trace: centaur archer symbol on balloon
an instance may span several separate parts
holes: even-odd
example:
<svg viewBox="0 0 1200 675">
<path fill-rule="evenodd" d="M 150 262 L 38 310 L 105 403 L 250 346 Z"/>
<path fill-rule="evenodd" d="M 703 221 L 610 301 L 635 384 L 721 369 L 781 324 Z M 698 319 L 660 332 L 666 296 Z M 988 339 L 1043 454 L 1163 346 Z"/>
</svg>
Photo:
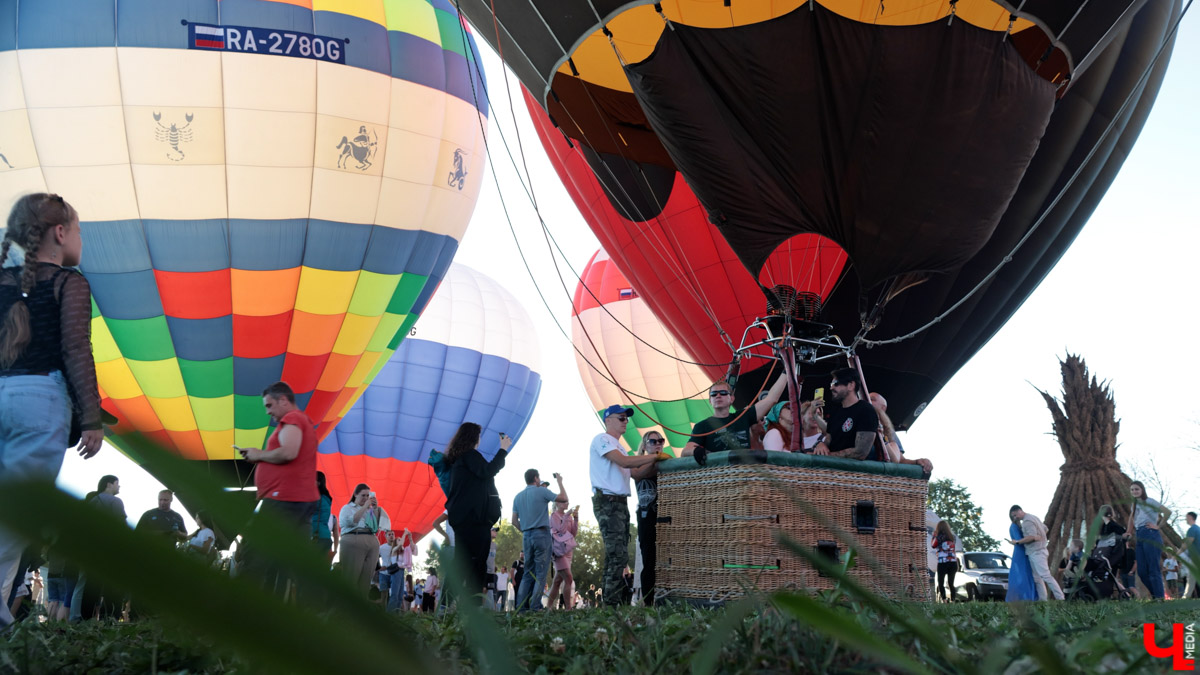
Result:
<svg viewBox="0 0 1200 675">
<path fill-rule="evenodd" d="M 192 132 L 189 127 L 194 118 L 193 114 L 189 113 L 185 115 L 186 124 L 181 127 L 174 123 L 165 126 L 161 121 L 161 113 L 154 112 L 153 117 L 157 125 L 155 132 L 156 139 L 161 142 L 166 142 L 175 153 L 167 153 L 167 158 L 176 162 L 181 161 L 185 158 L 185 154 L 179 147 L 181 143 L 191 142 L 192 138 Z"/>
<path fill-rule="evenodd" d="M 364 125 L 359 128 L 359 133 L 351 141 L 347 136 L 343 136 L 337 146 L 342 152 L 338 159 L 337 166 L 344 169 L 349 158 L 356 160 L 358 169 L 364 171 L 372 165 L 371 161 L 376 155 L 378 148 L 378 135 L 373 129 L 368 133 L 368 128 Z"/>
<path fill-rule="evenodd" d="M 455 150 L 453 158 L 454 170 L 449 173 L 448 178 L 448 185 L 455 187 L 461 191 L 465 185 L 465 177 L 468 172 L 464 170 L 464 151 L 460 148 Z"/>
</svg>

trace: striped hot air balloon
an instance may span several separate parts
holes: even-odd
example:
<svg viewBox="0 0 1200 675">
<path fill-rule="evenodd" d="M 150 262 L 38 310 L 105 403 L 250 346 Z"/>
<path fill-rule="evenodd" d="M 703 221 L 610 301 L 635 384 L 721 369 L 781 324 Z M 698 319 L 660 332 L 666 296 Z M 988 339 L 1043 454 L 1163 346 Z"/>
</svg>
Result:
<svg viewBox="0 0 1200 675">
<path fill-rule="evenodd" d="M 667 438 L 667 451 L 677 455 L 688 440 L 687 434 L 695 423 L 712 416 L 713 411 L 706 392 L 711 380 L 670 334 L 604 251 L 599 249 L 584 269 L 573 299 L 572 341 L 577 348 L 576 359 L 589 399 L 597 413 L 614 404 L 634 406 L 634 414 L 623 438 L 631 450 L 638 447 L 642 434 L 655 428 Z"/>
<path fill-rule="evenodd" d="M 500 431 L 518 441 L 534 410 L 541 388 L 538 339 L 528 314 L 515 298 L 490 278 L 466 266 L 454 264 L 414 328 L 383 367 L 377 378 L 320 446 L 318 460 L 336 504 L 348 499 L 356 483 L 365 482 L 373 487 L 397 530 L 407 528 L 419 537 L 429 532 L 433 521 L 445 509 L 445 497 L 427 461 L 432 448 L 443 452 L 458 427 L 467 420 L 483 426 L 479 451 L 490 460 L 498 450 Z"/>
<path fill-rule="evenodd" d="M 298 402 L 325 436 L 413 324 L 449 266 L 472 213 L 483 173 L 484 86 L 473 41 L 447 0 L 16 0 L 0 6 L 0 204 L 28 191 L 54 191 L 66 197 L 80 211 L 86 250 L 82 266 L 94 293 L 93 342 L 104 406 L 121 420 L 115 436 L 138 430 L 169 451 L 194 460 L 233 460 L 232 445 L 260 446 L 269 432 L 259 393 L 274 380 L 286 380 L 298 393 Z"/>
</svg>

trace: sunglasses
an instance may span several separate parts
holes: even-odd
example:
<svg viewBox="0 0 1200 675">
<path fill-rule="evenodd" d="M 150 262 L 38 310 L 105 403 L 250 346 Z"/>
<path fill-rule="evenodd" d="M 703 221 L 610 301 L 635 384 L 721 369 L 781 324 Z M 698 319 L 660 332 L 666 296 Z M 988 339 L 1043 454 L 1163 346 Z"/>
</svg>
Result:
<svg viewBox="0 0 1200 675">
<path fill-rule="evenodd" d="M 653 445 L 663 445 L 666 439 L 659 438 L 657 439 L 648 439 L 646 443 Z"/>
<path fill-rule="evenodd" d="M 727 390 L 716 390 L 710 392 L 710 397 L 727 396 L 731 393 Z"/>
</svg>

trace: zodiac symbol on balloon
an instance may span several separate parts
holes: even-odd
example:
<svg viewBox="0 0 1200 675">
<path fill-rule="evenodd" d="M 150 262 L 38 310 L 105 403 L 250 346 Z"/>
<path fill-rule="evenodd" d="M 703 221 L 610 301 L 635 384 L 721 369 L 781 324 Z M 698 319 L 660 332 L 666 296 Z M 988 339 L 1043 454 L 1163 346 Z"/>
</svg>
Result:
<svg viewBox="0 0 1200 675">
<path fill-rule="evenodd" d="M 468 172 L 464 170 L 464 151 L 460 148 L 454 151 L 453 160 L 454 170 L 449 173 L 448 178 L 448 185 L 462 191 L 465 185 L 465 177 Z"/>
<path fill-rule="evenodd" d="M 364 171 L 371 166 L 378 149 L 378 135 L 373 129 L 369 132 L 364 124 L 359 128 L 359 133 L 352 140 L 344 135 L 336 147 L 342 151 L 337 163 L 338 168 L 346 168 L 347 160 L 352 157 L 358 163 L 357 168 Z"/>
<path fill-rule="evenodd" d="M 0 162 L 1 162 L 10 169 L 14 168 L 9 162 L 4 154 L 0 152 Z"/>
<path fill-rule="evenodd" d="M 158 141 L 167 143 L 175 154 L 168 152 L 166 156 L 170 160 L 178 162 L 185 158 L 185 154 L 179 147 L 181 143 L 191 142 L 192 138 L 192 131 L 189 127 L 194 118 L 193 114 L 189 113 L 185 115 L 186 124 L 181 127 L 174 123 L 165 126 L 161 121 L 161 113 L 154 112 L 153 117 L 157 125 L 155 136 Z"/>
</svg>

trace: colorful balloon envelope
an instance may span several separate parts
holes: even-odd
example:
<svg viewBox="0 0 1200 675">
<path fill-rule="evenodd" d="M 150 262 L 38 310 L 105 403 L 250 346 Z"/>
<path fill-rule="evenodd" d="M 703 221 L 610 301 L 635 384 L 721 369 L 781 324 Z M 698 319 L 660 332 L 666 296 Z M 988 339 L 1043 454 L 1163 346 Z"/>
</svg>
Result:
<svg viewBox="0 0 1200 675">
<path fill-rule="evenodd" d="M 462 0 L 463 13 L 480 25 L 545 27 L 483 35 L 498 43 L 527 90 L 538 132 L 568 191 L 607 251 L 675 337 L 717 378 L 752 318 L 766 314 L 766 297 L 776 285 L 790 286 L 821 308 L 817 318 L 846 340 L 886 340 L 926 327 L 914 336 L 868 350 L 860 344 L 868 385 L 887 394 L 893 419 L 904 427 L 1021 305 L 1078 234 L 1122 164 L 1148 115 L 1169 59 L 1171 28 L 1182 4 L 1178 1 L 986 0 L 867 2 L 852 0 L 714 3 L 698 0 L 632 4 L 614 0 L 566 0 L 535 9 L 527 0 Z M 762 381 L 743 374 L 738 393 L 754 392 Z M 806 371 L 826 377 L 835 364 L 822 362 Z"/>
<path fill-rule="evenodd" d="M 324 471 L 335 503 L 346 502 L 357 483 L 368 483 L 377 494 L 397 531 L 407 528 L 419 537 L 430 531 L 433 520 L 445 510 L 445 496 L 427 460 L 431 449 L 443 451 L 462 422 L 475 422 L 483 427 L 479 451 L 490 460 L 498 450 L 501 431 L 518 441 L 533 413 L 541 388 L 538 339 L 529 315 L 513 295 L 484 275 L 468 267 L 454 263 L 414 328 L 391 356 L 373 382 L 320 446 L 318 469 Z"/>
<path fill-rule="evenodd" d="M 382 366 L 390 347 L 412 326 L 450 264 L 473 210 L 483 174 L 484 85 L 473 40 L 447 0 L 388 2 L 234 0 L 183 2 L 152 0 L 21 0 L 0 6 L 0 203 L 26 191 L 47 190 L 62 194 L 82 215 L 84 243 L 83 268 L 94 293 L 93 345 L 105 407 L 120 418 L 116 434 L 139 431 L 170 452 L 195 460 L 232 460 L 233 446 L 261 446 L 269 431 L 260 391 L 275 380 L 287 381 L 323 436 Z"/>
<path fill-rule="evenodd" d="M 572 337 L 581 378 L 593 407 L 598 413 L 614 403 L 632 407 L 634 414 L 623 438 L 631 450 L 638 449 L 642 435 L 651 430 L 664 434 L 668 441 L 667 451 L 675 455 L 687 443 L 692 425 L 711 416 L 713 412 L 708 395 L 709 378 L 664 327 L 645 301 L 624 277 L 604 250 L 599 250 L 591 259 L 581 275 L 573 300 Z"/>
</svg>

